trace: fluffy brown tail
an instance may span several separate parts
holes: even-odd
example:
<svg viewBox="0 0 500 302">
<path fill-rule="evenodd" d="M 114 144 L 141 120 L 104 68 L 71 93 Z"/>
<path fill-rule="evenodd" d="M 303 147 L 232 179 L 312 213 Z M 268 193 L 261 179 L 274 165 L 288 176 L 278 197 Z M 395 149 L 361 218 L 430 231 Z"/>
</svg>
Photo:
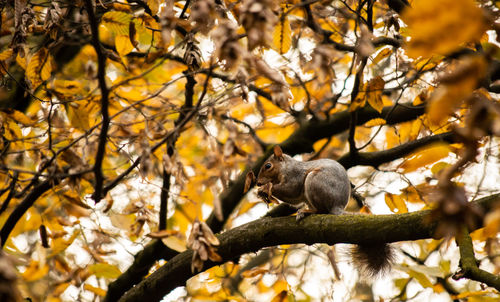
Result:
<svg viewBox="0 0 500 302">
<path fill-rule="evenodd" d="M 355 245 L 351 252 L 351 256 L 354 263 L 357 267 L 361 274 L 367 277 L 374 277 L 382 275 L 390 270 L 391 264 L 394 259 L 394 252 L 392 247 L 389 244 L 383 243 L 382 244 L 368 245 Z"/>
</svg>

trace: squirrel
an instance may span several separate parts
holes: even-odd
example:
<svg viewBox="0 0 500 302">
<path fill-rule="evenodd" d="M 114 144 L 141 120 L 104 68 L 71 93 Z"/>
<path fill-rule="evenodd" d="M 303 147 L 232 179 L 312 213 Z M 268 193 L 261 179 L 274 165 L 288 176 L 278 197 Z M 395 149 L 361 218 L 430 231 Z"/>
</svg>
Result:
<svg viewBox="0 0 500 302">
<path fill-rule="evenodd" d="M 342 165 L 333 159 L 321 159 L 303 162 L 294 159 L 283 152 L 278 144 L 273 148 L 273 154 L 264 162 L 257 177 L 258 195 L 268 203 L 277 202 L 276 198 L 286 203 L 299 207 L 296 218 L 297 222 L 309 214 L 332 214 L 339 215 L 343 213 L 351 195 L 351 184 L 346 171 Z M 373 277 L 385 272 L 390 268 L 393 256 L 392 250 L 387 243 L 372 245 L 356 245 L 351 252 L 352 259 L 359 270 L 369 277 Z M 308 208 L 300 207 L 305 203 Z M 254 178 L 253 174 L 249 177 Z"/>
</svg>

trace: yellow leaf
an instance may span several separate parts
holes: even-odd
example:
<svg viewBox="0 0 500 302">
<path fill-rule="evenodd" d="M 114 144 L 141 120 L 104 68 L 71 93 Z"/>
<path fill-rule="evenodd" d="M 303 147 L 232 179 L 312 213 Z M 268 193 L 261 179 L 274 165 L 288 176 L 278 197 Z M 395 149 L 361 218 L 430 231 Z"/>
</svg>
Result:
<svg viewBox="0 0 500 302">
<path fill-rule="evenodd" d="M 147 4 L 150 9 L 153 16 L 157 14 L 159 9 L 160 1 L 161 0 L 147 0 Z"/>
<path fill-rule="evenodd" d="M 424 288 L 428 288 L 433 287 L 433 285 L 427 276 L 424 274 L 411 269 L 410 268 L 407 272 L 407 273 L 421 284 Z"/>
<path fill-rule="evenodd" d="M 135 215 L 133 214 L 123 215 L 125 214 L 111 214 L 109 217 L 112 224 L 114 226 L 117 228 L 124 230 L 129 230 L 131 226 L 135 221 Z"/>
<path fill-rule="evenodd" d="M 107 27 L 109 31 L 116 35 L 128 35 L 129 31 L 129 23 L 132 19 L 131 14 L 125 12 L 119 11 L 111 11 L 106 13 L 102 17 L 102 24 Z"/>
<path fill-rule="evenodd" d="M 278 280 L 272 286 L 275 292 L 279 293 L 283 291 L 287 291 L 289 286 L 288 287 L 288 283 L 284 280 Z"/>
<path fill-rule="evenodd" d="M 32 119 L 27 116 L 22 112 L 17 110 L 12 109 L 4 111 L 7 113 L 8 117 L 21 124 L 25 126 L 33 126 L 34 122 Z"/>
<path fill-rule="evenodd" d="M 434 164 L 432 168 L 431 167 L 431 171 L 434 175 L 438 175 L 439 172 L 445 168 L 449 166 L 450 166 L 450 164 L 445 162 L 439 162 L 435 164 Z"/>
<path fill-rule="evenodd" d="M 83 87 L 81 83 L 79 81 L 63 80 L 55 80 L 54 83 L 54 87 L 58 93 L 60 93 L 64 95 L 65 96 L 73 96 L 78 93 L 81 93 Z"/>
<path fill-rule="evenodd" d="M 378 64 L 379 62 L 385 58 L 386 58 L 392 54 L 392 49 L 389 47 L 385 47 L 387 48 L 384 48 L 373 58 L 372 63 L 374 65 Z"/>
<path fill-rule="evenodd" d="M 399 128 L 400 140 L 402 142 L 410 141 L 415 140 L 418 136 L 419 133 L 422 126 L 422 121 L 419 119 L 415 119 L 417 120 L 401 123 Z"/>
<path fill-rule="evenodd" d="M 161 239 L 164 244 L 171 249 L 172 249 L 179 252 L 183 252 L 187 249 L 185 241 L 175 236 L 169 236 L 171 237 L 163 238 Z"/>
<path fill-rule="evenodd" d="M 100 296 L 104 297 L 106 295 L 106 291 L 100 288 L 92 286 L 92 285 L 86 283 L 83 288 L 86 290 L 90 291 Z"/>
<path fill-rule="evenodd" d="M 67 115 L 69 120 L 71 124 L 74 128 L 84 131 L 88 130 L 90 128 L 89 121 L 89 114 L 87 109 L 81 104 L 74 102 L 70 102 L 72 103 L 66 103 L 65 106 Z"/>
<path fill-rule="evenodd" d="M 124 56 L 131 52 L 134 48 L 134 47 L 131 43 L 128 35 L 117 35 L 115 38 L 115 45 L 116 49 L 120 56 Z"/>
<path fill-rule="evenodd" d="M 366 102 L 365 93 L 360 91 L 358 94 L 358 95 L 353 102 L 351 102 L 349 109 L 350 112 L 353 112 L 360 108 L 364 107 L 364 106 Z"/>
<path fill-rule="evenodd" d="M 367 100 L 371 107 L 373 107 L 377 112 L 381 113 L 384 106 L 383 104 L 382 97 L 382 93 L 385 85 L 385 81 L 379 76 L 376 77 L 370 80 L 366 86 L 366 94 Z"/>
<path fill-rule="evenodd" d="M 288 291 L 286 290 L 284 290 L 280 292 L 270 301 L 273 302 L 283 302 L 288 301 Z"/>
<path fill-rule="evenodd" d="M 469 96 L 477 86 L 479 81 L 483 78 L 486 72 L 488 65 L 484 58 L 476 56 L 468 57 L 463 60 L 448 74 L 441 79 L 441 85 L 435 90 L 430 99 L 427 109 L 429 121 L 434 125 L 438 125 L 444 121 L 462 104 L 463 100 Z"/>
<path fill-rule="evenodd" d="M 405 201 L 401 198 L 401 196 L 389 193 L 385 193 L 385 201 L 388 206 L 392 212 L 397 213 L 407 213 L 408 211 Z"/>
<path fill-rule="evenodd" d="M 0 61 L 3 61 L 8 59 L 12 56 L 13 52 L 13 49 L 11 48 L 9 48 L 1 52 L 0 53 Z"/>
<path fill-rule="evenodd" d="M 27 60 L 26 56 L 22 57 L 21 58 L 20 53 L 18 53 L 16 57 L 16 61 L 20 67 L 22 67 L 25 71 L 27 67 Z"/>
<path fill-rule="evenodd" d="M 400 143 L 400 141 L 399 137 L 396 133 L 396 131 L 393 127 L 386 129 L 386 148 L 388 149 L 392 148 Z"/>
<path fill-rule="evenodd" d="M 476 296 L 480 296 L 487 295 L 492 293 L 491 291 L 483 290 L 481 291 L 468 291 L 461 293 L 457 295 L 452 296 L 453 299 L 462 299 L 471 297 Z M 480 301 L 484 301 L 482 300 L 477 300 Z"/>
<path fill-rule="evenodd" d="M 59 296 L 67 289 L 70 284 L 69 282 L 65 282 L 60 284 L 52 291 L 51 295 L 55 296 Z"/>
<path fill-rule="evenodd" d="M 450 149 L 449 145 L 445 143 L 435 143 L 423 148 L 418 149 L 413 153 L 411 158 L 401 164 L 400 168 L 404 170 L 405 174 L 416 170 L 419 168 L 437 161 L 443 158 L 448 156 Z"/>
<path fill-rule="evenodd" d="M 121 272 L 117 266 L 106 263 L 99 263 L 88 266 L 88 270 L 89 272 L 99 278 L 103 278 L 114 279 L 121 275 Z"/>
<path fill-rule="evenodd" d="M 48 264 L 46 264 L 42 266 L 41 265 L 38 261 L 32 260 L 26 270 L 22 275 L 23 279 L 28 282 L 30 282 L 38 280 L 42 278 L 48 274 L 49 268 Z"/>
<path fill-rule="evenodd" d="M 273 41 L 272 48 L 276 51 L 281 54 L 287 53 L 291 46 L 291 30 L 290 23 L 286 15 L 282 15 L 277 25 L 275 26 L 273 36 Z"/>
<path fill-rule="evenodd" d="M 62 237 L 52 240 L 51 249 L 51 251 L 48 257 L 52 257 L 66 250 L 74 241 L 79 234 L 79 231 L 75 230 L 70 238 L 66 240 Z"/>
<path fill-rule="evenodd" d="M 41 83 L 49 78 L 52 71 L 51 60 L 50 56 L 46 48 L 42 48 L 34 54 L 29 61 L 26 68 L 26 76 L 31 83 L 31 87 L 34 89 L 38 87 Z"/>
<path fill-rule="evenodd" d="M 410 34 L 410 40 L 407 46 L 407 55 L 414 58 L 421 56 L 429 56 L 436 54 L 447 55 L 466 43 L 478 41 L 487 28 L 485 18 L 482 11 L 473 0 L 418 0 L 412 2 L 412 7 L 403 11 L 401 18 L 408 26 Z"/>
</svg>

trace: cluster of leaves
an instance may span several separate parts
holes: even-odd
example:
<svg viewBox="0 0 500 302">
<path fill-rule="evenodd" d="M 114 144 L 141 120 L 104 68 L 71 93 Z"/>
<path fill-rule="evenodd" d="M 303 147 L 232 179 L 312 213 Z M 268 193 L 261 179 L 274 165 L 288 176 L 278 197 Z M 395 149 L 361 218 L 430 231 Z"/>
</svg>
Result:
<svg viewBox="0 0 500 302">
<path fill-rule="evenodd" d="M 45 301 L 80 300 L 135 301 L 144 296 L 161 297 L 180 285 L 185 285 L 187 297 L 220 300 L 266 297 L 282 302 L 292 296 L 301 299 L 322 298 L 306 290 L 310 260 L 324 254 L 338 275 L 333 249 L 323 244 L 308 249 L 295 245 L 281 245 L 297 239 L 282 237 L 263 246 L 281 246 L 238 258 L 246 252 L 259 250 L 260 245 L 239 234 L 237 226 L 266 208 L 254 194 L 242 194 L 247 171 L 256 173 L 275 143 L 290 155 L 312 152 L 309 158 L 324 157 L 337 159 L 345 167 L 365 166 L 350 175 L 367 203 L 378 208 L 382 202 L 394 214 L 431 209 L 426 222 L 431 231 L 424 238 L 400 227 L 407 236 L 379 237 L 387 241 L 439 238 L 414 241 L 411 249 L 398 245 L 402 259 L 389 278 L 394 282 L 392 298 L 405 299 L 430 287 L 435 294 L 446 293 L 454 299 L 498 299 L 498 293 L 483 284 L 500 290 L 498 249 L 499 245 L 500 207 L 482 207 L 475 201 L 490 194 L 491 201 L 500 174 L 485 168 L 492 164 L 498 172 L 500 124 L 500 49 L 494 39 L 500 32 L 497 2 L 482 0 L 417 0 L 413 1 L 337 0 L 333 1 L 267 0 L 130 0 L 70 1 L 15 0 L 0 3 L 0 62 L 0 241 L 4 251 L 0 256 L 0 296 L 13 301 L 22 296 Z M 456 237 L 460 247 L 461 269 L 452 259 L 451 237 Z M 216 263 L 222 263 L 186 283 L 189 276 Z M 224 229 L 235 231 L 220 239 L 212 235 Z M 344 242 L 358 243 L 370 239 L 353 237 Z M 349 298 L 368 293 L 357 288 Z M 21 294 L 6 291 L 17 285 Z M 273 226 L 271 219 L 256 227 Z M 372 233 L 379 231 L 379 225 L 372 224 Z M 172 282 L 155 282 L 164 277 Z"/>
</svg>

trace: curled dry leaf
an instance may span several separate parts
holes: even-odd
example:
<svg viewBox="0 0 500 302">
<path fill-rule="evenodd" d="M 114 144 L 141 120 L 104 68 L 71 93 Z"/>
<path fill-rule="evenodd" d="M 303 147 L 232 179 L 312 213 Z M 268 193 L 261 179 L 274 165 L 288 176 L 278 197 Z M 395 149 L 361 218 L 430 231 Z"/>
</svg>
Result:
<svg viewBox="0 0 500 302">
<path fill-rule="evenodd" d="M 245 180 L 244 188 L 243 193 L 249 192 L 248 191 L 252 185 L 255 181 L 255 175 L 253 171 L 251 171 L 247 173 Z"/>
<path fill-rule="evenodd" d="M 201 271 L 203 267 L 203 263 L 208 260 L 219 262 L 223 259 L 217 254 L 215 246 L 218 246 L 220 243 L 217 237 L 213 233 L 206 223 L 199 221 L 197 218 L 193 223 L 192 228 L 187 244 L 189 248 L 193 250 L 193 254 L 191 266 L 192 273 Z"/>
<path fill-rule="evenodd" d="M 206 34 L 212 29 L 215 24 L 215 20 L 217 16 L 215 0 L 197 0 L 190 6 L 191 12 L 189 18 L 195 24 L 194 28 L 205 34 Z"/>
<path fill-rule="evenodd" d="M 245 0 L 242 5 L 241 12 L 241 23 L 247 32 L 248 48 L 251 50 L 259 46 L 267 47 L 272 44 L 273 38 L 272 34 L 274 31 L 274 27 L 278 22 L 278 16 L 273 12 L 277 10 L 277 3 L 272 0 Z"/>
<path fill-rule="evenodd" d="M 159 230 L 161 231 L 152 232 L 146 235 L 147 236 L 151 238 L 158 239 L 164 238 L 170 236 L 178 234 L 179 232 L 175 230 Z"/>
</svg>

